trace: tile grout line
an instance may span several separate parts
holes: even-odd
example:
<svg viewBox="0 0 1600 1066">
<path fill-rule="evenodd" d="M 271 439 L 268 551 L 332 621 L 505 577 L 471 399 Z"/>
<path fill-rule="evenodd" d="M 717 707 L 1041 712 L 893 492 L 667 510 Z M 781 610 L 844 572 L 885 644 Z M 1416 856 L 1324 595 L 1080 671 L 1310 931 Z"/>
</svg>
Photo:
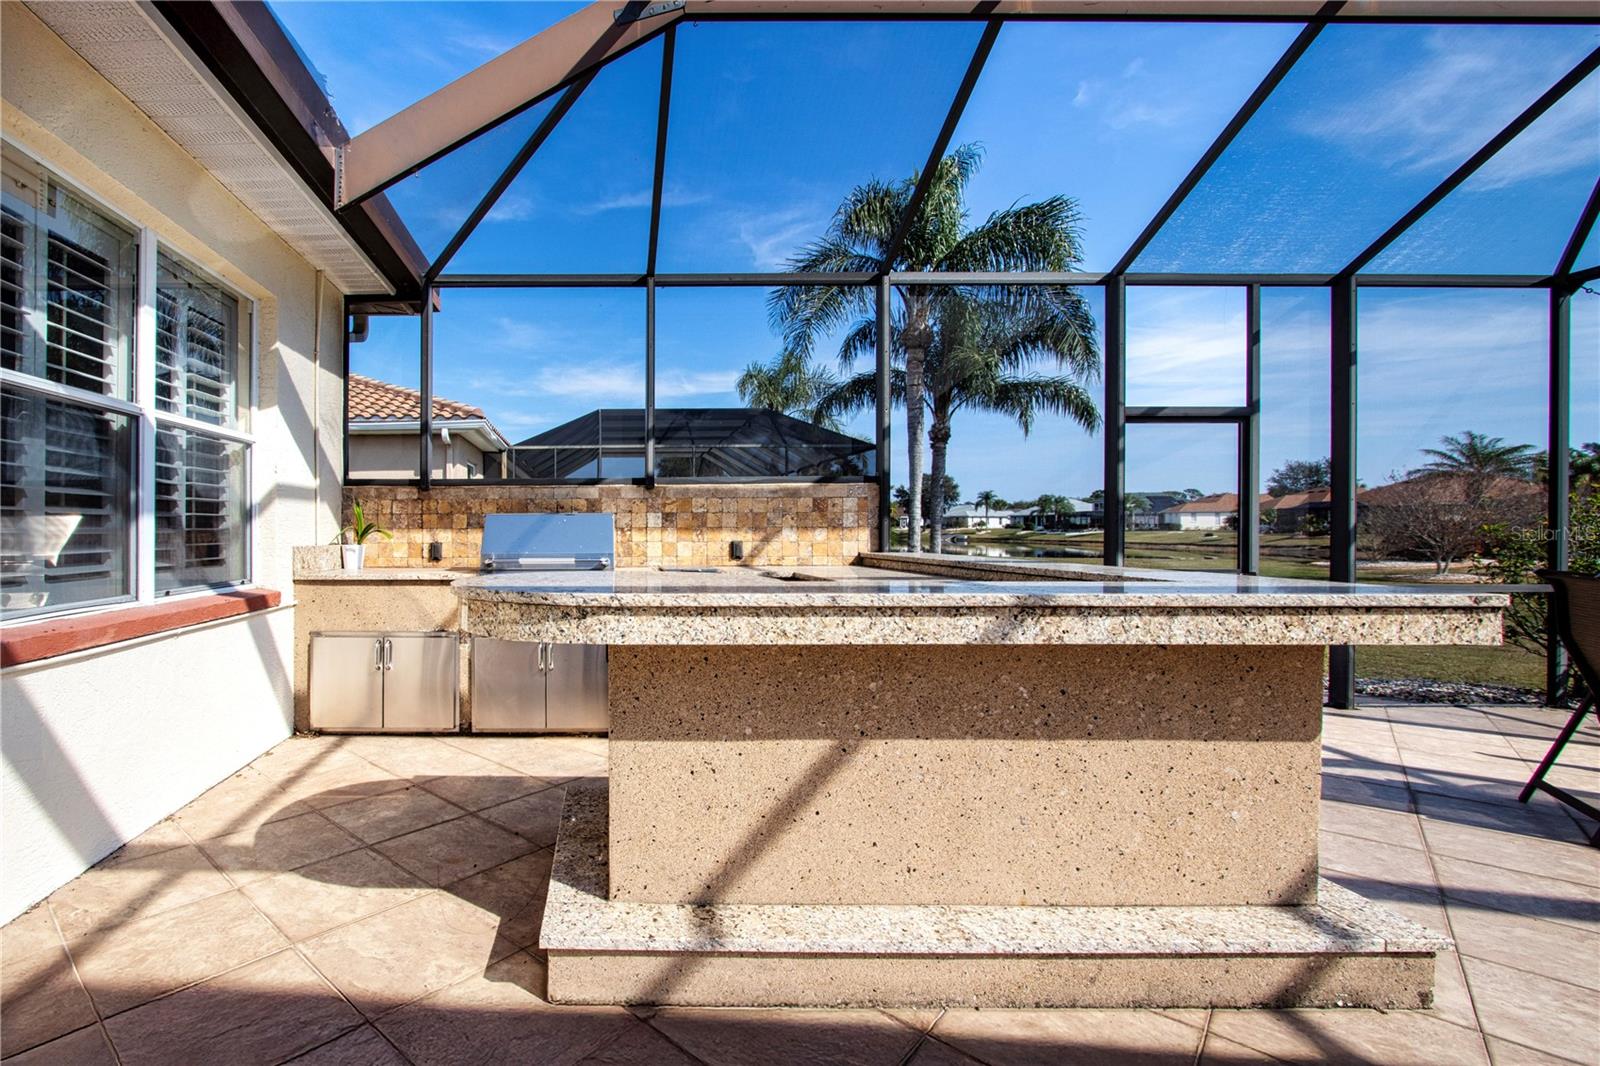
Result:
<svg viewBox="0 0 1600 1066">
<path fill-rule="evenodd" d="M 1466 989 L 1475 1029 L 1485 1062 L 1493 1064 L 1493 1057 L 1490 1053 L 1475 995 L 1465 967 L 1461 965 L 1459 952 L 1456 948 L 1457 941 L 1448 907 L 1445 903 L 1446 893 L 1440 881 L 1432 853 L 1427 847 L 1427 839 L 1422 829 L 1420 813 L 1413 815 L 1417 820 L 1417 830 L 1424 843 L 1423 852 L 1438 895 L 1447 933 L 1452 943 L 1451 955 L 1455 956 L 1457 965 Z M 1434 982 L 1437 986 L 1437 956 L 1436 952 Z M 1413 795 L 1413 809 L 1417 806 Z M 1393 722 L 1390 718 L 1391 733 L 1393 729 Z M 1389 717 L 1387 710 L 1384 717 Z"/>
<path fill-rule="evenodd" d="M 95 1017 L 95 1025 L 106 1045 L 111 1048 L 115 1062 L 121 1066 L 122 1058 L 105 1025 L 105 1018 L 83 980 L 75 958 L 67 945 L 67 941 L 52 908 L 46 900 L 46 913 L 58 938 L 58 946 L 66 958 L 71 969 L 73 977 Z M 82 1030 L 85 1026 L 60 1035 L 51 1039 L 58 1039 Z M 33 1047 L 41 1047 L 52 1041 L 46 1041 Z M 23 1051 L 34 1050 L 30 1048 Z"/>
</svg>

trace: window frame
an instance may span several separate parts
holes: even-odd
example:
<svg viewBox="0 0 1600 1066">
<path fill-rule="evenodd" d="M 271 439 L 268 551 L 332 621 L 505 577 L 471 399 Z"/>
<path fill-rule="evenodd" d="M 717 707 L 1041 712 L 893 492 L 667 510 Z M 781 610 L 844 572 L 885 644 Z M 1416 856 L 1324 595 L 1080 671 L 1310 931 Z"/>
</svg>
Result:
<svg viewBox="0 0 1600 1066">
<path fill-rule="evenodd" d="M 128 378 L 131 398 L 93 392 L 23 372 L 0 368 L 0 384 L 6 388 L 130 418 L 134 438 L 127 478 L 127 567 L 131 592 L 63 605 L 6 609 L 0 624 L 7 625 L 173 601 L 253 585 L 258 567 L 260 499 L 255 429 L 259 415 L 259 301 L 204 268 L 164 240 L 154 228 L 137 222 L 86 189 L 86 185 L 7 137 L 0 144 L 40 172 L 41 180 L 52 183 L 132 234 L 134 265 Z M 157 427 L 183 430 L 242 445 L 245 450 L 242 499 L 245 528 L 242 576 L 232 581 L 158 591 L 156 569 Z M 236 344 L 239 356 L 240 428 L 218 425 L 159 409 L 156 398 L 157 364 L 157 257 L 167 257 L 236 300 L 240 319 Z"/>
</svg>

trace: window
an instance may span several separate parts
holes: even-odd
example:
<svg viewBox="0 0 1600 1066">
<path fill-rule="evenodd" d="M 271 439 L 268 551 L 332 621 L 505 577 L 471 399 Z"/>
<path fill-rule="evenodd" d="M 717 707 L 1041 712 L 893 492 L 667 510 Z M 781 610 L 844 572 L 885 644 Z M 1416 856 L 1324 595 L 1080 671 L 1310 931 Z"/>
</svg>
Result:
<svg viewBox="0 0 1600 1066">
<path fill-rule="evenodd" d="M 249 479 L 247 311 L 236 297 L 159 249 L 152 278 L 138 284 L 139 235 L 102 213 L 8 147 L 0 203 L 0 393 L 0 607 L 8 617 L 135 600 L 248 579 Z M 135 338 L 142 291 L 153 307 L 154 336 Z M 141 499 L 148 499 L 155 525 L 148 545 L 135 535 Z"/>
</svg>

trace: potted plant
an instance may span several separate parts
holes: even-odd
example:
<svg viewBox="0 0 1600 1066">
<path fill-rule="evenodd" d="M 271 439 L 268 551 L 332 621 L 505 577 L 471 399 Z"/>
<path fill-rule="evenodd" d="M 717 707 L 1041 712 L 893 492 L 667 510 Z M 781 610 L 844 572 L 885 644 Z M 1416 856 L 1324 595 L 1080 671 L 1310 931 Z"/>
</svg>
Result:
<svg viewBox="0 0 1600 1066">
<path fill-rule="evenodd" d="M 378 535 L 392 539 L 392 533 L 367 520 L 361 503 L 357 500 L 352 502 L 352 523 L 343 530 L 343 534 L 349 537 L 349 541 L 341 545 L 341 551 L 343 568 L 349 570 L 362 570 L 364 563 L 365 543 L 370 536 Z"/>
</svg>

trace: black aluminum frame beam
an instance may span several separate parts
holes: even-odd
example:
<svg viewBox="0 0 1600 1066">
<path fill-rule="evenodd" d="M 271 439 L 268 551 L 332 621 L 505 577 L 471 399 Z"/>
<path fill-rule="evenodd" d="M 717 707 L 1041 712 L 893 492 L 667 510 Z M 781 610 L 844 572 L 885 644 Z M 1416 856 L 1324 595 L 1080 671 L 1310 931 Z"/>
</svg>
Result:
<svg viewBox="0 0 1600 1066">
<path fill-rule="evenodd" d="M 432 367 L 434 292 L 426 284 L 423 289 L 420 328 L 419 432 L 419 485 L 424 490 L 431 488 Z M 448 474 L 448 464 L 444 470 Z"/>
<path fill-rule="evenodd" d="M 1355 582 L 1357 558 L 1357 379 L 1358 348 L 1357 285 L 1352 277 L 1337 280 L 1331 288 L 1330 329 L 1330 445 L 1331 474 L 1329 579 L 1335 582 Z M 1355 676 L 1354 649 L 1346 644 L 1329 648 L 1329 705 L 1347 710 L 1355 705 Z"/>
<path fill-rule="evenodd" d="M 1002 26 L 1002 20 L 991 18 L 987 22 L 932 147 L 927 160 L 893 234 L 885 245 L 880 262 L 880 272 L 888 273 L 901 252 L 904 242 L 930 190 L 935 176 Z M 980 9 L 992 9 L 996 3 L 979 4 Z"/>
<path fill-rule="evenodd" d="M 1344 5 L 1343 0 L 1331 0 L 1304 27 L 1174 191 L 1121 257 L 1111 273 L 1119 275 L 1128 273 L 1133 264 L 1203 178 L 1311 46 L 1328 22 Z"/>
<path fill-rule="evenodd" d="M 1600 66 L 1600 48 L 1596 48 L 1445 178 L 1343 268 L 1338 274 L 1342 277 L 1355 275 L 1494 156 Z"/>
<path fill-rule="evenodd" d="M 1246 406 L 1248 413 L 1239 426 L 1238 457 L 1239 464 L 1240 528 L 1238 532 L 1238 566 L 1241 573 L 1255 576 L 1259 571 L 1260 537 L 1260 423 L 1261 401 L 1261 287 L 1251 284 L 1246 291 Z"/>
<path fill-rule="evenodd" d="M 888 276 L 879 276 L 875 288 L 875 415 L 876 478 L 878 489 L 878 523 L 879 551 L 890 551 L 893 524 L 890 512 L 892 503 L 891 464 L 892 429 L 891 352 L 891 284 Z M 920 537 L 914 546 L 908 543 L 908 549 L 920 546 Z"/>
<path fill-rule="evenodd" d="M 746 272 L 654 274 L 659 287 L 871 286 L 881 275 L 875 272 Z M 480 274 L 444 272 L 433 279 L 433 288 L 503 288 L 642 287 L 649 275 L 642 273 L 573 274 L 539 273 Z M 936 272 L 892 271 L 887 275 L 893 285 L 963 286 L 1016 285 L 1105 286 L 1115 275 L 1109 272 Z M 1214 273 L 1131 273 L 1119 276 L 1128 286 L 1267 287 L 1323 288 L 1334 283 L 1336 274 Z M 1550 275 L 1410 274 L 1359 274 L 1362 288 L 1549 288 L 1567 279 Z M 1587 271 L 1571 276 L 1586 279 L 1593 274 Z"/>
<path fill-rule="evenodd" d="M 1563 571 L 1568 566 L 1570 526 L 1570 293 L 1553 288 L 1549 293 L 1548 328 L 1548 348 L 1549 368 L 1547 502 L 1548 537 L 1545 564 L 1550 570 Z M 1546 622 L 1546 704 L 1553 706 L 1562 706 L 1562 680 L 1566 665 L 1564 649 L 1555 628 L 1554 611 L 1549 611 Z"/>
<path fill-rule="evenodd" d="M 1136 406 L 1123 408 L 1125 421 L 1130 424 L 1237 424 L 1246 421 L 1253 413 L 1249 406 Z"/>
<path fill-rule="evenodd" d="M 1122 566 L 1125 558 L 1125 538 L 1123 504 L 1125 492 L 1126 454 L 1126 287 L 1123 277 L 1115 276 L 1105 281 L 1104 304 L 1104 385 L 1103 422 L 1104 442 L 1102 501 L 1103 527 L 1103 562 L 1110 566 Z"/>
<path fill-rule="evenodd" d="M 1600 177 L 1595 184 L 1564 249 L 1553 275 L 1559 276 L 1571 273 L 1577 258 L 1590 235 L 1600 212 Z"/>
<path fill-rule="evenodd" d="M 591 82 L 596 72 L 592 72 L 570 86 L 519 150 L 428 268 L 423 277 L 424 288 L 436 279 L 540 148 Z"/>
<path fill-rule="evenodd" d="M 653 277 L 656 271 L 663 194 L 664 178 L 674 65 L 676 30 L 675 23 L 666 29 L 663 40 L 663 53 L 658 105 L 658 113 L 646 265 L 646 274 Z"/>
</svg>

